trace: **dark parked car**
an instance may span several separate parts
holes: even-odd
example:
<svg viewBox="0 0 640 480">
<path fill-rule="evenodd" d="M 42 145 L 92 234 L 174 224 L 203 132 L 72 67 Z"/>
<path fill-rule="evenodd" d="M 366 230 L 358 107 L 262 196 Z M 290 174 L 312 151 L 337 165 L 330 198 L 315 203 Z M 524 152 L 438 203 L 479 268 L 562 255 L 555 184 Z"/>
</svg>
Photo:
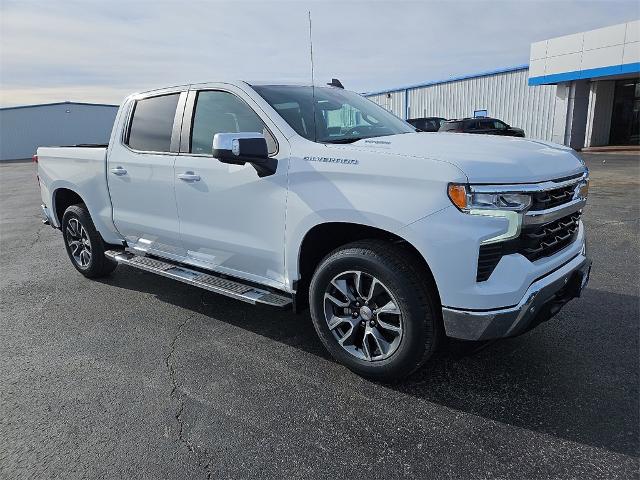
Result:
<svg viewBox="0 0 640 480">
<path fill-rule="evenodd" d="M 440 128 L 443 123 L 446 122 L 446 118 L 436 117 L 424 117 L 422 118 L 416 118 L 407 120 L 407 122 L 411 124 L 421 131 L 428 132 L 437 132 Z"/>
<path fill-rule="evenodd" d="M 500 120 L 486 117 L 484 118 L 467 118 L 456 120 L 451 120 L 447 121 L 440 127 L 439 131 L 444 132 L 472 133 L 477 134 L 485 134 L 509 136 L 521 137 L 525 137 L 525 131 L 519 128 L 513 127 Z"/>
</svg>

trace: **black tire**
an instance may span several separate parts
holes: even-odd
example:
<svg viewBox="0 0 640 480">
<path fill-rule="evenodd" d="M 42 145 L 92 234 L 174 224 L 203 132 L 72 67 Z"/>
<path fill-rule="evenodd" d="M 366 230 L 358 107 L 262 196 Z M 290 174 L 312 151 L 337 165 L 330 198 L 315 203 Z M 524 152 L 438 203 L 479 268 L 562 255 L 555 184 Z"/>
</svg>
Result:
<svg viewBox="0 0 640 480">
<path fill-rule="evenodd" d="M 309 295 L 311 314 L 315 328 L 323 344 L 335 359 L 357 374 L 377 381 L 392 382 L 405 378 L 424 364 L 436 350 L 440 342 L 443 330 L 436 288 L 413 254 L 399 246 L 380 240 L 364 240 L 345 245 L 332 252 L 320 262 L 311 281 Z M 330 286 L 330 282 L 338 275 L 349 270 L 361 271 L 378 279 L 395 298 L 402 317 L 403 333 L 395 351 L 387 358 L 374 361 L 358 358 L 343 348 L 329 328 L 328 321 L 325 315 L 325 293 Z M 361 322 L 361 328 L 366 328 Z"/>
<path fill-rule="evenodd" d="M 100 235 L 95 227 L 88 211 L 84 204 L 78 204 L 68 207 L 64 213 L 62 220 L 62 230 L 66 251 L 72 263 L 77 270 L 87 278 L 96 278 L 109 275 L 117 267 L 117 263 L 104 255 L 105 249 L 105 245 Z M 79 255 L 74 256 L 74 248 L 69 244 L 72 242 L 77 242 L 78 238 L 73 234 L 78 233 L 77 222 L 84 230 L 80 237 L 80 242 L 84 241 L 83 248 L 89 247 L 89 259 L 83 264 L 87 257 L 83 256 L 79 259 Z"/>
</svg>

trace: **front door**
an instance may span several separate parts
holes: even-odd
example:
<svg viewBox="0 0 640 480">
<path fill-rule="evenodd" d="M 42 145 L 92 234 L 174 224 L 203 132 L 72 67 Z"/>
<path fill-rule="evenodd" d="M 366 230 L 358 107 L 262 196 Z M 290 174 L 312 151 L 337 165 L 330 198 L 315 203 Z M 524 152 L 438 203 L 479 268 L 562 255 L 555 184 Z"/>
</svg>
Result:
<svg viewBox="0 0 640 480">
<path fill-rule="evenodd" d="M 120 233 L 126 238 L 128 246 L 139 251 L 157 254 L 170 258 L 181 259 L 186 254 L 180 242 L 179 227 L 174 191 L 174 164 L 179 145 L 179 125 L 177 125 L 178 137 L 174 133 L 174 121 L 180 122 L 182 112 L 177 111 L 185 105 L 180 100 L 181 92 L 173 92 L 161 95 L 137 99 L 133 105 L 125 137 L 120 141 L 115 142 L 108 156 L 107 176 L 113 211 L 114 224 Z"/>
<path fill-rule="evenodd" d="M 281 287 L 284 282 L 284 229 L 287 183 L 287 165 L 281 158 L 275 175 L 260 178 L 251 164 L 231 165 L 222 163 L 211 155 L 213 138 L 216 133 L 261 132 L 267 139 L 270 154 L 278 159 L 278 143 L 270 130 L 256 113 L 251 100 L 240 91 L 204 90 L 190 93 L 190 98 L 187 109 L 183 118 L 191 120 L 190 128 L 183 128 L 183 136 L 188 135 L 188 142 L 183 138 L 181 142 L 185 151 L 175 159 L 175 189 L 182 243 L 187 252 L 189 263 L 255 281 Z M 282 151 L 287 140 L 281 137 L 279 146 Z"/>
<path fill-rule="evenodd" d="M 478 133 L 494 135 L 501 135 L 505 133 L 497 129 L 496 126 L 496 121 L 489 119 L 478 120 Z"/>
</svg>

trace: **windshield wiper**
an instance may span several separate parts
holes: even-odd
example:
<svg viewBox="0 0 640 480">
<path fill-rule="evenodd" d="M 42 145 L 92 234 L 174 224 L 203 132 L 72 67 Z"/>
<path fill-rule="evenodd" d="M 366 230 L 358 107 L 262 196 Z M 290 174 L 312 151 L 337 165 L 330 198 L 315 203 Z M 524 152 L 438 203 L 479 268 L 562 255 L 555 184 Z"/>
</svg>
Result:
<svg viewBox="0 0 640 480">
<path fill-rule="evenodd" d="M 330 140 L 332 139 L 321 140 L 322 143 L 338 144 L 342 144 L 353 143 L 357 141 L 361 140 L 365 138 L 370 138 L 368 137 L 350 137 Z"/>
</svg>

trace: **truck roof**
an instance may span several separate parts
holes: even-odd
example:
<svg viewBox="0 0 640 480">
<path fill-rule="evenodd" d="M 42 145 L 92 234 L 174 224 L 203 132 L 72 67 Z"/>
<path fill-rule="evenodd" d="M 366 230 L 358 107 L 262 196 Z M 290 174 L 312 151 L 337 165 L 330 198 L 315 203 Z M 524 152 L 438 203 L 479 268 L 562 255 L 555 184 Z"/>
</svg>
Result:
<svg viewBox="0 0 640 480">
<path fill-rule="evenodd" d="M 174 88 L 187 87 L 191 87 L 201 85 L 206 85 L 212 83 L 225 83 L 233 85 L 245 84 L 249 86 L 292 86 L 309 87 L 313 85 L 309 82 L 272 81 L 260 80 L 252 81 L 233 79 L 224 79 L 222 80 L 216 80 L 205 82 L 199 82 L 183 84 L 179 84 L 135 92 L 133 95 L 145 94 Z M 329 88 L 338 88 L 328 84 L 315 84 L 316 87 Z"/>
</svg>

